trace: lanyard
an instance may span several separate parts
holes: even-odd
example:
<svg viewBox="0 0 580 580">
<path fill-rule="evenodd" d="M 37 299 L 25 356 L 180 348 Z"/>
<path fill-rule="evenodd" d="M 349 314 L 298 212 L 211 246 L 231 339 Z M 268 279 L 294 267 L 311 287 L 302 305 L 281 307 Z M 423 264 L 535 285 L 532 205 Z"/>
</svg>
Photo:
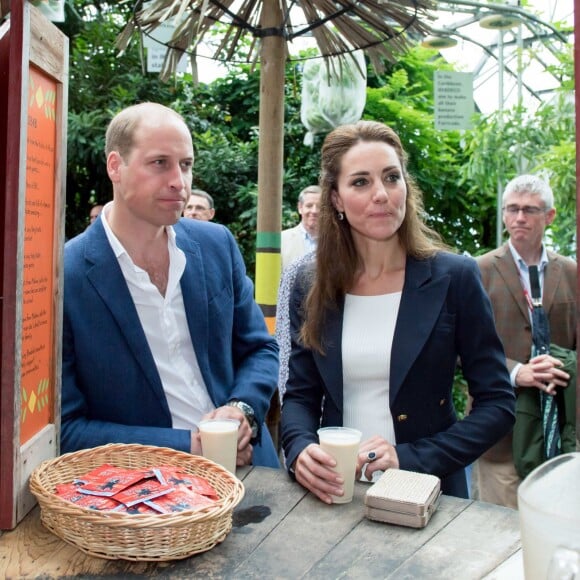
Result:
<svg viewBox="0 0 580 580">
<path fill-rule="evenodd" d="M 522 273 L 518 265 L 517 269 L 525 300 L 531 313 L 535 306 L 540 306 L 542 305 L 538 271 L 538 266 L 528 266 L 530 285 L 532 293 L 531 297 L 526 287 Z"/>
<path fill-rule="evenodd" d="M 541 307 L 542 305 L 541 292 L 539 280 L 539 273 L 537 265 L 528 266 L 530 283 L 531 295 L 531 303 L 534 308 Z"/>
</svg>

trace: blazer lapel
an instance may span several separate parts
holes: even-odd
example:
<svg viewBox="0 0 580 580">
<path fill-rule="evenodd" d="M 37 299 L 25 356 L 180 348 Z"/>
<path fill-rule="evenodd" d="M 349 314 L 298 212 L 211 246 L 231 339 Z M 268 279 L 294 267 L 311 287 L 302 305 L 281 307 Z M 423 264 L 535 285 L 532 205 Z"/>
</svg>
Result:
<svg viewBox="0 0 580 580">
<path fill-rule="evenodd" d="M 523 317 L 528 321 L 529 319 L 529 308 L 526 301 L 518 267 L 513 258 L 508 244 L 506 244 L 497 251 L 497 258 L 493 263 L 499 275 L 503 280 L 508 291 L 512 296 L 518 307 Z"/>
<path fill-rule="evenodd" d="M 554 302 L 557 289 L 563 273 L 563 267 L 561 261 L 558 256 L 549 251 L 549 259 L 544 272 L 544 277 L 542 297 L 542 304 L 545 311 L 549 313 Z"/>
<path fill-rule="evenodd" d="M 90 264 L 87 268 L 87 277 L 110 311 L 118 326 L 119 331 L 125 336 L 127 345 L 136 362 L 141 368 L 149 385 L 155 393 L 165 411 L 169 414 L 169 410 L 157 369 L 139 319 L 135 306 L 118 262 L 107 239 L 103 226 L 99 221 L 92 225 L 87 232 L 87 240 L 85 257 Z"/>
<path fill-rule="evenodd" d="M 418 260 L 408 257 L 406 266 L 405 281 L 400 304 L 393 342 L 393 348 L 391 356 L 390 391 L 390 398 L 391 404 L 395 399 L 407 374 L 427 341 L 438 318 L 447 294 L 449 283 L 449 275 L 436 278 L 432 278 L 432 260 Z"/>
<path fill-rule="evenodd" d="M 315 359 L 319 368 L 320 374 L 323 378 L 326 384 L 327 391 L 342 414 L 343 406 L 343 380 L 342 357 L 342 336 L 344 305 L 343 299 L 336 309 L 328 313 L 328 317 L 324 337 L 325 357 L 315 353 Z"/>
<path fill-rule="evenodd" d="M 193 346 L 200 369 L 210 396 L 214 402 L 216 401 L 210 369 L 209 358 L 210 331 L 208 307 L 209 302 L 208 291 L 206 283 L 206 275 L 201 255 L 201 250 L 198 242 L 191 240 L 189 236 L 183 234 L 178 222 L 174 227 L 176 231 L 176 245 L 186 254 L 186 266 L 180 282 L 187 321 Z"/>
</svg>

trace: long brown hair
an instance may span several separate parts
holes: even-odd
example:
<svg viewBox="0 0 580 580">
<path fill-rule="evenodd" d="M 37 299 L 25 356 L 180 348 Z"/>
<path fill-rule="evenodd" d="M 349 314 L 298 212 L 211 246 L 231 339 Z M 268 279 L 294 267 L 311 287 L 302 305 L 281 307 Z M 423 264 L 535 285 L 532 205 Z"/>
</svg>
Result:
<svg viewBox="0 0 580 580">
<path fill-rule="evenodd" d="M 340 219 L 331 199 L 332 194 L 337 188 L 342 158 L 352 147 L 361 142 L 383 142 L 393 147 L 400 161 L 407 190 L 405 217 L 398 231 L 399 240 L 407 255 L 423 260 L 445 247 L 439 235 L 425 224 L 421 218 L 423 211 L 422 194 L 406 170 L 406 155 L 398 135 L 389 127 L 381 123 L 372 121 L 360 121 L 354 124 L 340 126 L 327 135 L 322 147 L 320 183 L 321 193 L 316 262 L 312 284 L 304 305 L 305 317 L 301 332 L 301 341 L 307 347 L 324 354 L 324 346 L 321 340 L 322 330 L 328 310 L 337 308 L 344 296 L 354 285 L 356 275 L 360 268 L 360 258 L 355 247 L 350 226 L 346 219 Z"/>
</svg>

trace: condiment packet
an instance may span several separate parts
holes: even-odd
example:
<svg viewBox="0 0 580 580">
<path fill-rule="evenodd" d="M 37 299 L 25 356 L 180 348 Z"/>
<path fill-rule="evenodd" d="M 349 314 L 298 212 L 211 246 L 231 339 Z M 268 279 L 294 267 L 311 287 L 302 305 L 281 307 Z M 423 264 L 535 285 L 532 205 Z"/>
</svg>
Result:
<svg viewBox="0 0 580 580">
<path fill-rule="evenodd" d="M 87 494 L 79 494 L 80 498 L 72 500 L 75 505 L 77 505 L 99 511 L 111 511 L 118 507 L 119 504 L 113 499 L 108 497 L 85 495 Z"/>
<path fill-rule="evenodd" d="M 146 471 L 149 470 L 121 468 L 106 464 L 97 468 L 77 480 L 85 482 L 79 489 L 82 493 L 92 495 L 111 497 L 130 486 L 142 480 Z"/>
<path fill-rule="evenodd" d="M 153 500 L 146 501 L 145 504 L 154 509 L 160 513 L 169 513 L 201 509 L 209 505 L 214 504 L 214 501 L 205 496 L 191 490 L 184 485 L 179 485 L 176 489 L 166 495 L 157 498 Z"/>
<path fill-rule="evenodd" d="M 217 492 L 207 479 L 202 477 L 186 473 L 178 467 L 172 466 L 162 466 L 153 470 L 156 476 L 161 483 L 176 486 L 183 485 L 196 492 L 213 500 L 218 500 L 219 496 Z"/>
<path fill-rule="evenodd" d="M 126 506 L 132 506 L 167 494 L 175 489 L 173 486 L 160 484 L 161 483 L 153 478 L 127 488 L 114 495 L 114 499 L 122 503 Z"/>
</svg>

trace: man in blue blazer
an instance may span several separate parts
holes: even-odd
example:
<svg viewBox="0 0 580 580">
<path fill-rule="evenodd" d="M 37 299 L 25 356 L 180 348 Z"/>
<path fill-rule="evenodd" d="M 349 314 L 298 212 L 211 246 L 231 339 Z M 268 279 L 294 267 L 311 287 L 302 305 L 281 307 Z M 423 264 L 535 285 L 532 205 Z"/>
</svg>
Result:
<svg viewBox="0 0 580 580">
<path fill-rule="evenodd" d="M 277 455 L 264 420 L 277 383 L 278 348 L 253 297 L 253 285 L 247 277 L 242 257 L 231 233 L 222 225 L 179 218 L 191 190 L 193 147 L 190 133 L 182 118 L 172 110 L 151 102 L 127 108 L 114 118 L 106 132 L 107 171 L 113 186 L 113 199 L 90 228 L 66 244 L 64 264 L 64 295 L 61 452 L 67 452 L 113 442 L 155 445 L 202 454 L 197 424 L 206 417 L 236 418 L 240 420 L 237 465 L 249 464 L 279 467 Z"/>
</svg>

